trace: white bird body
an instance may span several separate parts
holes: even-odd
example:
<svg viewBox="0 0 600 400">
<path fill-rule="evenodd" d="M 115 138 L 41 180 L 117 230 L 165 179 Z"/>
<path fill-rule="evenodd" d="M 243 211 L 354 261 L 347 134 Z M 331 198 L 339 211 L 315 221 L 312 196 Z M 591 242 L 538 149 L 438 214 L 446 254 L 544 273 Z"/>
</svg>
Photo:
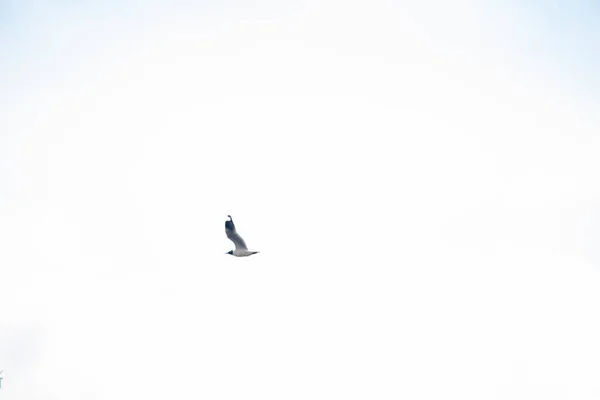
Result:
<svg viewBox="0 0 600 400">
<path fill-rule="evenodd" d="M 257 253 L 259 252 L 240 249 L 234 249 L 232 255 L 233 255 L 237 257 L 244 257 L 252 255 Z"/>
<path fill-rule="evenodd" d="M 225 231 L 227 236 L 235 245 L 235 249 L 227 253 L 237 257 L 246 257 L 258 253 L 258 251 L 252 251 L 248 250 L 247 246 L 242 238 L 237 232 L 231 216 L 228 216 L 230 220 L 225 222 Z"/>
</svg>

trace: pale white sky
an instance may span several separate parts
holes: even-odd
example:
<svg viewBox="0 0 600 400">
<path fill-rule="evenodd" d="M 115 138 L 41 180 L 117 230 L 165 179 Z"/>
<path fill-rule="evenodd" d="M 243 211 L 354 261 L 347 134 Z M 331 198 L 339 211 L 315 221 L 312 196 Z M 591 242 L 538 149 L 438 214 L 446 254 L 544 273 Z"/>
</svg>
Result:
<svg viewBox="0 0 600 400">
<path fill-rule="evenodd" d="M 189 2 L 93 2 L 87 5 L 30 1 L 0 3 L 1 28 L 0 99 L 0 370 L 4 369 L 1 400 L 74 399 L 441 399 L 597 399 L 600 395 L 600 255 L 595 246 L 600 237 L 599 89 L 594 48 L 600 41 L 600 28 L 588 21 L 598 8 L 585 2 L 530 3 L 461 1 L 450 3 L 418 2 L 309 0 L 300 2 L 228 2 L 220 5 Z M 231 214 L 249 246 L 262 252 L 246 259 L 224 255 L 232 246 L 223 233 L 226 214 Z"/>
</svg>

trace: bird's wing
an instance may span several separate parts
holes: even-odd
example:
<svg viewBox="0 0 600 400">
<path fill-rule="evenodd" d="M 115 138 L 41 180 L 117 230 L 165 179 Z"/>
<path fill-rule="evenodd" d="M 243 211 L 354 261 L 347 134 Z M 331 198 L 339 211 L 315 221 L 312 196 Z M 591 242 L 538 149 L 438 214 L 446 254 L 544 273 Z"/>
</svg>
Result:
<svg viewBox="0 0 600 400">
<path fill-rule="evenodd" d="M 236 250 L 247 250 L 247 247 L 244 241 L 241 236 L 237 233 L 235 226 L 232 220 L 230 221 L 226 221 L 225 224 L 225 231 L 228 238 L 234 243 Z"/>
</svg>

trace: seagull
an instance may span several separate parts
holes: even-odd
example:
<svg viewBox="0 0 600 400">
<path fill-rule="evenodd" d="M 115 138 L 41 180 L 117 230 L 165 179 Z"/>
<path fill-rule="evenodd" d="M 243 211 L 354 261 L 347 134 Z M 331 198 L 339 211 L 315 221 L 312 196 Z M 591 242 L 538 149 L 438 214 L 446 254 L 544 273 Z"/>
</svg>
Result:
<svg viewBox="0 0 600 400">
<path fill-rule="evenodd" d="M 228 215 L 229 220 L 225 222 L 225 231 L 227 236 L 235 245 L 235 250 L 232 250 L 226 253 L 237 257 L 244 257 L 252 255 L 258 253 L 258 251 L 249 251 L 243 239 L 237 232 L 231 216 Z"/>
</svg>

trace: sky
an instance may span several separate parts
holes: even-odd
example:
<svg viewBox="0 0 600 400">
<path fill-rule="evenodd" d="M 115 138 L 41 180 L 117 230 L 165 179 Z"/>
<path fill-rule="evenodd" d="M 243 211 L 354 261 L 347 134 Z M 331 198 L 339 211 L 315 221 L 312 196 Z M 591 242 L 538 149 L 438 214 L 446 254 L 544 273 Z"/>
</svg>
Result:
<svg viewBox="0 0 600 400">
<path fill-rule="evenodd" d="M 0 307 L 0 397 L 7 400 L 60 399 L 282 399 L 398 399 L 597 399 L 600 395 L 600 251 L 599 125 L 600 9 L 593 1 L 459 1 L 455 2 L 306 0 L 294 2 L 90 1 L 0 1 Z M 261 253 L 244 259 L 224 254 L 233 248 L 223 229 L 228 213 L 251 249 Z"/>
</svg>

